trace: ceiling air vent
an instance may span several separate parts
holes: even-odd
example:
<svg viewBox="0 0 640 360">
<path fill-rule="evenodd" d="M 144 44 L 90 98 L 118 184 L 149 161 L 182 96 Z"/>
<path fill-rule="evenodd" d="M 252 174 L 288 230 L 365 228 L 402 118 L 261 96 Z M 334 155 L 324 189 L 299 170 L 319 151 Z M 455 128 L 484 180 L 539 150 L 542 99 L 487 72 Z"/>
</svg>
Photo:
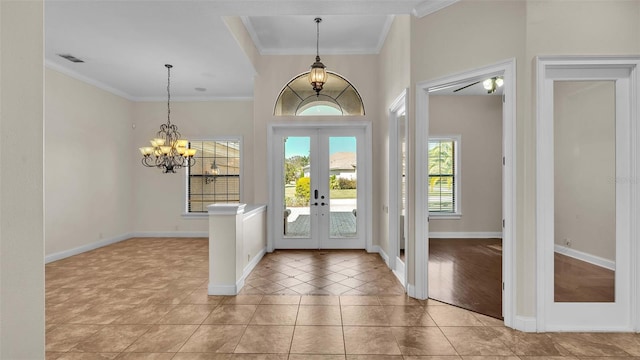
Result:
<svg viewBox="0 0 640 360">
<path fill-rule="evenodd" d="M 57 55 L 68 60 L 75 63 L 83 63 L 84 61 L 80 59 L 75 57 L 75 56 L 68 54 L 59 54 Z"/>
</svg>

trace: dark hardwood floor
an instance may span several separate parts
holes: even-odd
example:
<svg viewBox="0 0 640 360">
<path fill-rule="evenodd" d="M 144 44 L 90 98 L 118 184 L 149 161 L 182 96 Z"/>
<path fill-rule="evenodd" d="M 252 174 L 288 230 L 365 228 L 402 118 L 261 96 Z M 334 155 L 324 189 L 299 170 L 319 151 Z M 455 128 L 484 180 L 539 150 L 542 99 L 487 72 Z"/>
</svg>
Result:
<svg viewBox="0 0 640 360">
<path fill-rule="evenodd" d="M 615 302 L 615 272 L 598 266 L 557 253 L 555 253 L 554 260 L 555 273 L 554 276 L 554 302 Z"/>
<path fill-rule="evenodd" d="M 436 239 L 430 238 L 429 243 L 429 297 L 439 301 L 453 305 L 496 318 L 502 319 L 502 239 Z"/>
</svg>

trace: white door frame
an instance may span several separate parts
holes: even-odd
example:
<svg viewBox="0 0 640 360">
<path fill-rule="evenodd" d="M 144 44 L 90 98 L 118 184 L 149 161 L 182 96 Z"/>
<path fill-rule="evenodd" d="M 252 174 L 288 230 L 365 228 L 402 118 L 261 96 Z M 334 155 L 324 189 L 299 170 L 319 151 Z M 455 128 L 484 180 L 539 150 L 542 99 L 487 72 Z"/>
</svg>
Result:
<svg viewBox="0 0 640 360">
<path fill-rule="evenodd" d="M 640 71 L 640 57 L 594 56 L 551 56 L 537 58 L 537 98 L 536 175 L 537 309 L 536 315 L 537 331 L 640 331 L 640 318 L 638 301 L 640 294 L 640 266 L 636 263 L 640 257 L 638 218 L 640 214 L 640 196 L 638 174 L 640 170 L 640 127 L 638 123 L 638 107 L 640 103 Z M 554 170 L 553 105 L 553 80 L 616 80 L 616 254 L 615 303 L 555 303 L 553 297 L 554 257 L 554 187 L 553 174 Z M 590 316 L 579 316 L 586 313 Z"/>
<path fill-rule="evenodd" d="M 456 86 L 465 81 L 485 79 L 489 77 L 500 75 L 504 78 L 503 115 L 502 129 L 503 171 L 502 206 L 503 220 L 502 239 L 503 247 L 502 268 L 503 290 L 502 296 L 504 322 L 506 326 L 526 331 L 524 324 L 516 323 L 515 309 L 516 297 L 516 280 L 514 262 L 516 258 L 516 244 L 515 240 L 516 226 L 516 158 L 515 154 L 516 144 L 516 60 L 512 58 L 484 67 L 462 72 L 433 80 L 421 82 L 416 85 L 416 97 L 415 170 L 415 191 L 416 205 L 414 214 L 415 234 L 415 296 L 420 299 L 428 298 L 428 241 L 429 236 L 427 195 L 428 191 L 428 176 L 425 171 L 420 171 L 428 161 L 429 113 L 429 93 L 449 87 Z"/>
<path fill-rule="evenodd" d="M 405 89 L 394 101 L 389 108 L 389 158 L 388 203 L 389 209 L 388 213 L 389 219 L 388 233 L 389 245 L 389 266 L 402 284 L 406 289 L 408 274 L 407 267 L 408 251 L 409 249 L 406 242 L 407 237 L 408 209 L 405 209 L 405 216 L 404 220 L 405 232 L 405 260 L 403 265 L 399 260 L 399 236 L 400 222 L 399 211 L 401 198 L 399 178 L 398 175 L 401 171 L 402 164 L 396 160 L 400 157 L 399 148 L 400 150 L 398 127 L 398 122 L 399 114 L 404 112 L 407 125 L 408 125 L 407 108 L 408 96 L 408 89 Z M 408 180 L 411 175 L 411 170 L 409 158 L 409 151 L 406 151 L 405 156 L 406 167 L 405 179 Z M 405 141 L 408 149 L 408 126 L 405 126 Z"/>
<path fill-rule="evenodd" d="M 276 201 L 274 192 L 271 190 L 279 180 L 275 177 L 281 175 L 275 171 L 275 166 L 273 156 L 274 137 L 275 133 L 278 129 L 317 129 L 346 127 L 363 129 L 365 133 L 364 140 L 364 161 L 366 166 L 365 173 L 365 178 L 363 182 L 364 189 L 362 202 L 363 208 L 358 210 L 358 216 L 364 216 L 364 226 L 362 230 L 365 241 L 365 249 L 368 253 L 373 251 L 372 238 L 372 176 L 372 134 L 370 121 L 354 120 L 334 121 L 330 120 L 322 121 L 306 120 L 302 124 L 299 118 L 295 118 L 295 122 L 289 121 L 274 122 L 267 125 L 268 183 L 269 199 L 267 210 L 268 225 L 267 236 L 267 252 L 273 252 L 275 244 L 276 231 L 279 231 L 280 227 L 275 225 L 277 221 L 282 221 L 282 214 L 276 211 Z"/>
</svg>

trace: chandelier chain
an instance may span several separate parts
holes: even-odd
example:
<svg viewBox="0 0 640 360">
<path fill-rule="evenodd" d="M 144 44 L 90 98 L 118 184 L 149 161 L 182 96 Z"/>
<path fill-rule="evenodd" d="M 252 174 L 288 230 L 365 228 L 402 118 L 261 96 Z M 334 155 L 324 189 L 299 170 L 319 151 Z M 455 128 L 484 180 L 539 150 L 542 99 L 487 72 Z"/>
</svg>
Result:
<svg viewBox="0 0 640 360">
<path fill-rule="evenodd" d="M 319 57 L 319 23 L 322 21 L 321 18 L 316 18 L 315 20 L 317 27 L 317 36 L 316 47 L 317 57 Z"/>
<path fill-rule="evenodd" d="M 167 100 L 167 110 L 168 124 L 170 124 L 170 111 L 171 113 L 170 104 L 170 74 L 171 68 L 172 66 L 167 64 L 166 66 L 168 70 L 167 73 L 168 73 L 167 84 L 167 95 L 168 93 Z"/>
</svg>

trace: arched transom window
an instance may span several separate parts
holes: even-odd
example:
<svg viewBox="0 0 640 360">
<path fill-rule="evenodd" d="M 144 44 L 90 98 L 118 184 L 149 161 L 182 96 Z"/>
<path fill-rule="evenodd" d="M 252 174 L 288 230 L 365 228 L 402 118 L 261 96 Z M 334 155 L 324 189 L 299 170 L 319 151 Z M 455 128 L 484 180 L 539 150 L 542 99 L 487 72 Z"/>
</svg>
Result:
<svg viewBox="0 0 640 360">
<path fill-rule="evenodd" d="M 276 102 L 273 115 L 280 116 L 344 116 L 363 115 L 365 114 L 363 102 L 358 92 L 352 84 L 342 76 L 332 72 L 328 72 L 328 79 L 318 96 L 308 81 L 308 71 L 296 77 L 285 86 L 280 93 Z"/>
</svg>

